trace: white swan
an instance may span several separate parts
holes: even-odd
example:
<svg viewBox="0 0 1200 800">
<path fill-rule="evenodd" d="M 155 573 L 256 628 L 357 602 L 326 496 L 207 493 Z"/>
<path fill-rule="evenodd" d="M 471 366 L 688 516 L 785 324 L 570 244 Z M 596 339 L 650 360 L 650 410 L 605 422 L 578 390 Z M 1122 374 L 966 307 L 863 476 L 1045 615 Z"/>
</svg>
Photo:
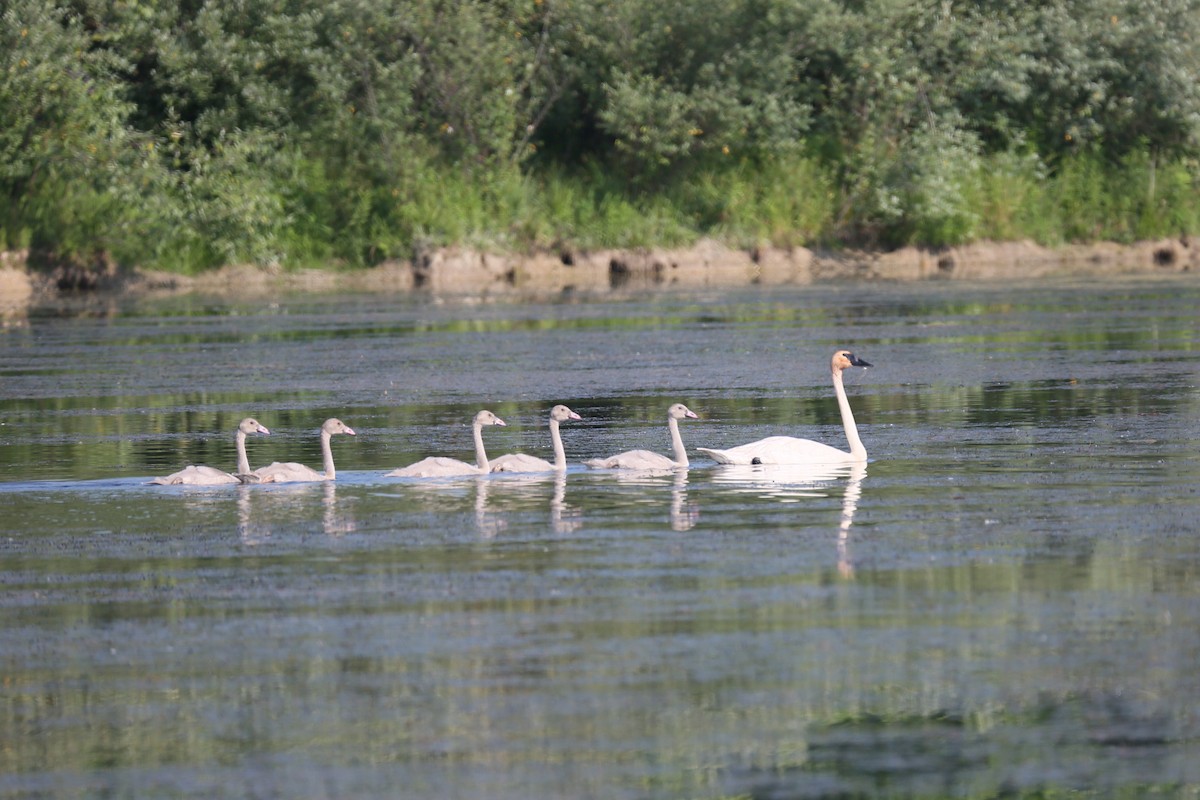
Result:
<svg viewBox="0 0 1200 800">
<path fill-rule="evenodd" d="M 231 474 L 211 467 L 190 465 L 179 471 L 168 476 L 155 478 L 148 483 L 158 485 L 209 485 L 234 484 L 242 482 L 238 476 L 250 472 L 245 444 L 246 436 L 253 433 L 269 434 L 269 430 L 253 418 L 244 418 L 239 425 L 235 437 L 237 456 L 237 474 Z"/>
<path fill-rule="evenodd" d="M 428 457 L 411 465 L 386 473 L 384 477 L 441 477 L 486 474 L 491 470 L 484 447 L 482 437 L 482 426 L 493 425 L 506 426 L 505 422 L 490 411 L 482 410 L 475 415 L 473 422 L 473 436 L 475 445 L 477 464 L 473 465 L 456 459 L 445 457 Z"/>
<path fill-rule="evenodd" d="M 331 437 L 336 434 L 356 435 L 354 430 L 338 419 L 330 418 L 324 422 L 320 430 L 320 438 L 324 472 L 318 472 L 305 465 L 294 462 L 276 462 L 249 473 L 243 481 L 247 483 L 280 483 L 330 481 L 337 479 L 331 447 Z"/>
<path fill-rule="evenodd" d="M 540 458 L 522 453 L 501 455 L 490 462 L 490 471 L 495 472 L 535 472 L 564 471 L 568 467 L 559 429 L 560 422 L 571 420 L 581 420 L 581 416 L 566 406 L 559 404 L 552 408 L 549 417 L 549 426 L 555 458 L 554 464 Z"/>
<path fill-rule="evenodd" d="M 820 465 L 865 462 L 868 454 L 859 437 L 853 415 L 843 385 L 842 372 L 850 366 L 868 367 L 872 366 L 847 350 L 838 350 L 831 359 L 832 379 L 846 435 L 850 448 L 847 452 L 816 441 L 785 436 L 773 436 L 751 443 L 724 450 L 705 448 L 696 448 L 722 464 L 748 465 L 757 464 Z"/>
<path fill-rule="evenodd" d="M 622 453 L 606 458 L 588 459 L 582 463 L 591 468 L 648 470 L 653 469 L 671 469 L 689 466 L 688 457 L 679 432 L 678 421 L 684 418 L 697 418 L 696 414 L 682 404 L 676 403 L 669 407 L 667 414 L 668 426 L 671 437 L 674 459 L 646 450 L 635 450 Z"/>
</svg>

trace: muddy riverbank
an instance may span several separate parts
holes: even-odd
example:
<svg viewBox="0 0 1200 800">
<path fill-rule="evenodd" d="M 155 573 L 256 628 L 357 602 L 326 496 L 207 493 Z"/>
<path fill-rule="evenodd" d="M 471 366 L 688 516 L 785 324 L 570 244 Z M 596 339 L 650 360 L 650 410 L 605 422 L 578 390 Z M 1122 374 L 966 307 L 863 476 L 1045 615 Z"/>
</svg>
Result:
<svg viewBox="0 0 1200 800">
<path fill-rule="evenodd" d="M 261 296 L 284 292 L 421 292 L 455 294 L 546 296 L 571 292 L 602 293 L 614 290 L 648 288 L 730 288 L 751 285 L 797 285 L 841 281 L 1020 280 L 1042 277 L 1200 271 L 1200 247 L 1186 237 L 1125 245 L 1102 243 L 1046 248 L 1030 242 L 980 243 L 951 248 L 880 251 L 759 248 L 741 251 L 707 239 L 689 248 L 542 252 L 530 254 L 495 254 L 460 248 L 434 250 L 407 261 L 392 261 L 366 270 L 300 270 L 240 265 L 193 277 L 110 265 L 30 270 L 23 252 L 0 253 L 0 313 L 19 316 L 31 308 L 55 307 L 91 296 L 113 298 L 151 294 L 203 294 Z"/>
</svg>

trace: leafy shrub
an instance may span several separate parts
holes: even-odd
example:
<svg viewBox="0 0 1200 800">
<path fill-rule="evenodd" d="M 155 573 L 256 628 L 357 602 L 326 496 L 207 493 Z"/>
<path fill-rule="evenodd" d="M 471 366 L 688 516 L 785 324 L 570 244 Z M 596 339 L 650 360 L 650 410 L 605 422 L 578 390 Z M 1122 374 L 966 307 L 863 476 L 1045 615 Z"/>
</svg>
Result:
<svg viewBox="0 0 1200 800">
<path fill-rule="evenodd" d="M 0 12 L 0 225 L 5 243 L 85 259 L 105 254 L 123 261 L 193 271 L 228 262 L 373 264 L 429 245 L 461 243 L 488 248 L 677 244 L 712 235 L 737 244 L 951 244 L 978 238 L 1032 238 L 1045 242 L 1172 235 L 1197 231 L 1200 142 L 1200 11 L 1195 0 L 1071 0 L 920 3 L 915 0 L 708 0 L 647 3 L 636 0 L 418 0 L 397 6 L 366 0 L 287 0 L 283 2 L 10 2 Z"/>
</svg>

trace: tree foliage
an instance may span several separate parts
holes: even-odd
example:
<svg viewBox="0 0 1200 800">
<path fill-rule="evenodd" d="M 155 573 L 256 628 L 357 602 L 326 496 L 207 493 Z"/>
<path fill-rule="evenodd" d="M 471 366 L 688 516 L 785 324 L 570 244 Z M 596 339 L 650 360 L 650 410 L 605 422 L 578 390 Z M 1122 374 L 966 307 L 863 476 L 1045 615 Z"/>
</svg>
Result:
<svg viewBox="0 0 1200 800">
<path fill-rule="evenodd" d="M 1200 143 L 1200 0 L 1053 0 L 1033 4 L 1011 0 L 691 0 L 406 0 L 120 0 L 0 0 L 0 223 L 6 247 L 33 246 L 77 258 L 103 253 L 127 261 L 193 269 L 232 261 L 372 263 L 426 244 L 468 241 L 515 247 L 571 239 L 612 242 L 625 218 L 630 231 L 807 241 L 940 244 L 1000 233 L 1057 238 L 1095 235 L 1136 236 L 1192 227 Z M 1093 197 L 1113 218 L 1100 227 L 1062 190 L 1085 175 L 1102 195 L 1142 184 L 1132 205 Z"/>
</svg>

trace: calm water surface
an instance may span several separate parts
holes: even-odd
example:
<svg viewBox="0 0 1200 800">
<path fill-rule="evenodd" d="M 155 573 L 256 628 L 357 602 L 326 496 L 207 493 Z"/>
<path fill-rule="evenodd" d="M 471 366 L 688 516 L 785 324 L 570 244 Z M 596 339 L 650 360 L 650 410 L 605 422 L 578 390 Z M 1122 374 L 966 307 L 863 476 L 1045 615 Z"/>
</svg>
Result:
<svg viewBox="0 0 1200 800">
<path fill-rule="evenodd" d="M 850 286 L 515 303 L 366 296 L 276 298 L 272 303 L 190 299 L 145 301 L 99 314 L 37 315 L 0 335 L 0 797 L 578 798 L 927 796 L 1200 796 L 1200 279 L 1011 285 Z M 866 468 L 832 475 L 718 467 L 701 457 L 674 475 L 628 475 L 584 470 L 579 461 L 636 447 L 667 452 L 666 406 L 683 401 L 702 416 L 681 426 L 688 448 L 730 446 L 780 432 L 845 443 L 827 372 L 830 353 L 845 345 L 876 366 L 847 373 L 847 389 L 871 460 Z M 434 453 L 472 459 L 469 418 L 487 406 L 510 423 L 484 432 L 490 453 L 550 454 L 544 414 L 561 401 L 585 418 L 562 427 L 571 467 L 565 475 L 425 481 L 382 478 L 383 472 Z M 251 464 L 296 460 L 319 466 L 316 427 L 336 414 L 359 432 L 334 439 L 337 484 L 195 488 L 145 485 L 191 462 L 233 469 L 233 428 L 249 414 L 273 430 L 248 442 Z"/>
</svg>

